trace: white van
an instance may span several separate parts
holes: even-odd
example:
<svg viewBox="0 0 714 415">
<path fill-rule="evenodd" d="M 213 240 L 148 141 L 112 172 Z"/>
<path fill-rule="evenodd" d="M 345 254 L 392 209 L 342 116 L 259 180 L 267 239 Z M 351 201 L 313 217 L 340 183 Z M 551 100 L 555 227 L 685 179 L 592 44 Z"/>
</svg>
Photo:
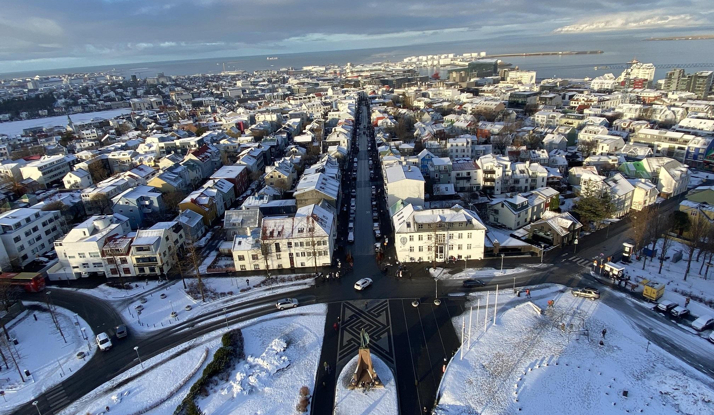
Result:
<svg viewBox="0 0 714 415">
<path fill-rule="evenodd" d="M 714 317 L 713 317 L 705 315 L 698 318 L 692 323 L 692 327 L 696 330 L 698 331 L 702 331 L 712 326 L 714 326 Z"/>
<path fill-rule="evenodd" d="M 107 334 L 103 332 L 99 333 L 96 337 L 96 342 L 98 346 L 101 351 L 107 351 L 112 348 L 112 344 Z"/>
</svg>

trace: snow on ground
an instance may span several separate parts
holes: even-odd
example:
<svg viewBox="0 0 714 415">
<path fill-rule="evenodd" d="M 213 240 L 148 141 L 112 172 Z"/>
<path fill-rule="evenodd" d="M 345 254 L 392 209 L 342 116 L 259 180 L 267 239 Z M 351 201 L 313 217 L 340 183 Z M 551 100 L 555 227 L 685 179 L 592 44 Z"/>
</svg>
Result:
<svg viewBox="0 0 714 415">
<path fill-rule="evenodd" d="M 54 312 L 66 341 L 66 343 L 57 329 L 48 310 L 41 311 L 29 310 L 25 311 L 6 326 L 10 336 L 19 342 L 14 346 L 10 342 L 0 341 L 0 347 L 8 360 L 9 369 L 0 370 L 0 390 L 5 391 L 6 400 L 0 400 L 0 412 L 11 413 L 14 407 L 25 403 L 66 379 L 84 365 L 95 352 L 94 333 L 85 321 L 69 311 L 55 306 Z M 29 370 L 32 376 L 23 383 L 17 370 L 11 361 L 11 354 L 15 357 L 21 370 Z M 86 356 L 83 360 L 77 357 L 77 352 L 84 352 Z M 81 328 L 85 328 L 87 340 L 82 337 Z M 24 302 L 26 306 L 41 305 L 38 303 Z M 32 316 L 37 316 L 37 322 Z"/>
<path fill-rule="evenodd" d="M 480 278 L 500 276 L 519 273 L 528 271 L 528 269 L 524 267 L 518 267 L 510 269 L 504 269 L 503 271 L 488 267 L 480 268 L 468 268 L 459 272 L 452 274 L 449 273 L 450 270 L 438 267 L 436 268 L 429 268 L 429 272 L 432 277 L 441 280 L 459 279 Z"/>
<path fill-rule="evenodd" d="M 199 272 L 203 275 L 208 273 L 208 268 L 213 262 L 216 258 L 218 253 L 218 251 L 214 251 L 209 254 L 209 255 L 203 262 L 199 267 Z M 196 269 L 194 268 L 192 267 L 192 269 Z"/>
<path fill-rule="evenodd" d="M 219 384 L 214 394 L 199 401 L 199 405 L 206 414 L 254 414 L 293 413 L 300 386 L 305 385 L 312 388 L 321 350 L 326 310 L 325 305 L 312 305 L 290 310 L 240 323 L 233 326 L 242 328 L 245 341 L 246 361 L 238 363 L 237 368 L 248 368 L 252 370 L 234 370 L 229 382 Z M 60 415 L 81 414 L 100 414 L 107 405 L 112 415 L 131 415 L 149 407 L 156 406 L 149 412 L 153 415 L 171 415 L 220 345 L 220 337 L 227 329 L 219 329 L 211 333 L 169 350 L 144 362 L 144 368 L 138 365 L 94 390 L 62 411 Z M 233 398 L 234 383 L 238 382 L 236 374 L 248 372 L 256 376 L 249 381 L 259 381 Z M 202 360 L 207 348 L 207 359 Z M 288 345 L 282 350 L 282 344 Z"/>
<path fill-rule="evenodd" d="M 66 126 L 68 122 L 66 114 L 62 116 L 58 116 L 27 120 L 0 123 L 0 134 L 5 134 L 11 137 L 22 134 L 23 129 L 38 127 L 43 127 Z M 71 118 L 74 123 L 89 121 L 94 118 L 99 118 L 110 119 L 123 114 L 129 113 L 131 110 L 127 108 L 95 112 L 71 114 Z"/>
<path fill-rule="evenodd" d="M 700 300 L 707 301 L 714 305 L 714 267 L 710 267 L 708 279 L 705 279 L 706 263 L 700 275 L 699 271 L 704 259 L 704 253 L 700 259 L 700 262 L 696 262 L 696 251 L 692 261 L 690 272 L 685 282 L 684 275 L 686 270 L 688 254 L 685 246 L 678 242 L 673 242 L 667 253 L 670 259 L 664 262 L 661 275 L 659 271 L 659 259 L 647 259 L 645 271 L 642 270 L 643 260 L 634 261 L 630 264 L 625 264 L 626 272 L 634 282 L 640 282 L 643 278 L 666 285 L 665 292 L 662 299 L 673 301 L 684 307 L 686 296 L 691 296 L 691 301 L 688 307 L 692 315 L 696 316 L 707 315 L 714 316 L 714 309 Z M 671 262 L 671 258 L 676 251 L 683 251 L 683 259 L 675 264 Z M 657 248 L 661 248 L 661 239 L 657 244 Z"/>
<path fill-rule="evenodd" d="M 338 378 L 336 390 L 334 415 L 390 415 L 399 414 L 396 382 L 390 369 L 380 358 L 372 353 L 372 364 L 385 388 L 377 388 L 366 391 L 359 389 L 350 390 L 348 387 L 351 377 L 357 367 L 358 356 L 353 357 L 344 367 Z"/>
<path fill-rule="evenodd" d="M 463 361 L 459 352 L 452 358 L 441 384 L 437 414 L 497 414 L 521 412 L 526 414 L 547 413 L 563 414 L 586 413 L 632 413 L 667 414 L 676 413 L 693 414 L 714 413 L 714 382 L 672 356 L 651 344 L 616 311 L 600 302 L 575 298 L 565 289 L 558 291 L 559 285 L 533 291 L 533 301 L 545 310 L 543 315 L 537 315 L 530 304 L 514 301 L 512 295 L 505 293 L 499 300 L 499 315 L 494 326 L 492 305 L 484 328 L 485 312 L 474 310 L 471 319 L 468 312 L 452 320 L 459 334 L 465 328 Z M 556 301 L 553 309 L 546 309 L 549 298 Z M 603 327 L 607 329 L 603 344 L 599 344 Z M 472 341 L 468 343 L 469 325 Z M 481 307 L 486 301 L 480 296 Z"/>
<path fill-rule="evenodd" d="M 706 180 L 714 180 L 714 174 L 701 171 L 692 171 L 690 179 L 688 186 L 689 188 L 693 188 L 698 186 L 702 184 Z"/>
<path fill-rule="evenodd" d="M 263 282 L 266 278 L 262 276 L 227 278 L 202 278 L 207 289 L 203 291 L 206 296 L 206 302 L 202 302 L 197 289 L 193 289 L 197 299 L 192 298 L 184 289 L 181 281 L 160 282 L 152 281 L 136 284 L 132 290 L 122 290 L 102 285 L 94 289 L 81 289 L 77 291 L 109 300 L 120 312 L 124 320 L 134 332 L 151 332 L 203 314 L 207 312 L 268 295 L 303 289 L 314 284 L 314 280 L 287 281 L 257 288 L 252 288 Z M 190 290 L 195 279 L 185 278 Z M 287 279 L 292 276 L 278 276 Z M 251 288 L 243 293 L 241 289 Z M 176 317 L 171 316 L 172 312 L 176 312 Z"/>
<path fill-rule="evenodd" d="M 293 413 L 298 402 L 299 390 L 302 386 L 307 386 L 312 391 L 319 362 L 323 338 L 326 309 L 326 305 L 314 305 L 285 311 L 252 325 L 248 323 L 244 329 L 246 359 L 238 364 L 229 377 L 229 381 L 214 387 L 210 396 L 198 400 L 197 404 L 203 412 L 214 415 L 247 413 L 256 414 L 284 414 Z"/>
</svg>

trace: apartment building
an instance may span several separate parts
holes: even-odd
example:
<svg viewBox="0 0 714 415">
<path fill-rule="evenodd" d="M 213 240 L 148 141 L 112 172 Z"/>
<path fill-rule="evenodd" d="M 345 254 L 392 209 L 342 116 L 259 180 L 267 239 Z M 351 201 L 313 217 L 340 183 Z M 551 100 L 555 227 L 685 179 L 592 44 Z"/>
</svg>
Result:
<svg viewBox="0 0 714 415">
<path fill-rule="evenodd" d="M 714 149 L 714 141 L 710 138 L 701 137 L 680 132 L 642 128 L 631 139 L 631 143 L 642 143 L 647 145 L 652 148 L 655 156 L 669 157 L 686 164 L 691 165 L 699 165 L 703 162 L 707 154 Z"/>
<path fill-rule="evenodd" d="M 395 231 L 395 243 L 397 258 L 400 262 L 427 262 L 431 261 L 444 262 L 450 259 L 483 259 L 486 228 L 476 213 L 457 205 L 449 209 L 424 209 L 420 207 L 408 204 L 396 213 L 392 218 Z"/>
<path fill-rule="evenodd" d="M 57 211 L 46 211 L 30 208 L 21 208 L 8 211 L 0 214 L 0 239 L 2 243 L 0 250 L 0 267 L 3 271 L 9 270 L 13 267 L 23 267 L 33 261 L 38 257 L 54 249 L 53 242 L 64 234 L 61 222 L 61 213 Z"/>
<path fill-rule="evenodd" d="M 23 179 L 32 179 L 46 187 L 62 180 L 64 176 L 72 170 L 72 166 L 77 163 L 77 158 L 73 156 L 54 155 L 56 156 L 44 156 L 39 160 L 30 162 L 19 168 Z"/>
</svg>

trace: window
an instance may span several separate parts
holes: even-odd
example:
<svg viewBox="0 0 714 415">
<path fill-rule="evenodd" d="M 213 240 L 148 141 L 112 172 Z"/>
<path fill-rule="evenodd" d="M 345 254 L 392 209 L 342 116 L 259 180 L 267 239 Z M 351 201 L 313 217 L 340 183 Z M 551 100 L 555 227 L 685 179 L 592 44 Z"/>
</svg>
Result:
<svg viewBox="0 0 714 415">
<path fill-rule="evenodd" d="M 289 249 L 293 247 L 293 246 L 292 242 L 287 242 L 287 248 L 289 248 Z"/>
<path fill-rule="evenodd" d="M 86 254 L 84 253 L 80 253 L 79 252 L 78 257 L 83 259 L 86 258 Z"/>
<path fill-rule="evenodd" d="M 90 257 L 93 258 L 99 258 L 100 256 L 101 255 L 97 252 L 90 252 Z"/>
<path fill-rule="evenodd" d="M 276 254 L 276 259 L 279 260 L 281 259 L 281 254 L 279 253 Z"/>
<path fill-rule="evenodd" d="M 472 238 L 472 234 L 473 233 L 469 232 L 466 237 L 467 239 L 471 239 Z"/>
<path fill-rule="evenodd" d="M 458 244 L 457 246 L 457 250 L 462 250 L 462 244 Z"/>
<path fill-rule="evenodd" d="M 419 224 L 417 225 L 418 229 L 423 229 L 423 224 Z"/>
<path fill-rule="evenodd" d="M 277 243 L 276 241 L 275 246 L 275 252 L 281 252 L 281 248 L 280 243 Z"/>
<path fill-rule="evenodd" d="M 15 243 L 20 242 L 21 238 L 20 236 L 15 236 L 17 237 L 13 238 L 13 240 Z"/>
<path fill-rule="evenodd" d="M 453 245 L 449 244 L 451 245 L 448 245 L 448 247 L 449 251 L 453 250 Z"/>
<path fill-rule="evenodd" d="M 238 256 L 238 261 L 244 261 L 245 259 L 244 255 L 238 255 L 237 258 Z"/>
<path fill-rule="evenodd" d="M 87 263 L 82 263 L 82 267 L 85 268 L 89 268 L 89 264 Z"/>
<path fill-rule="evenodd" d="M 156 268 L 154 267 L 149 267 L 149 271 L 152 273 L 155 273 L 156 272 Z"/>
<path fill-rule="evenodd" d="M 305 265 L 304 261 L 303 263 L 302 261 L 300 264 L 301 267 L 304 267 Z"/>
<path fill-rule="evenodd" d="M 470 250 L 472 245 L 471 244 L 467 244 L 466 247 L 467 250 Z"/>
<path fill-rule="evenodd" d="M 412 242 L 414 241 L 414 237 L 413 235 L 409 235 L 409 241 Z"/>
<path fill-rule="evenodd" d="M 258 260 L 258 255 L 256 254 L 252 254 L 251 256 L 252 260 Z"/>
<path fill-rule="evenodd" d="M 428 241 L 432 241 L 432 235 L 427 235 L 427 239 Z"/>
<path fill-rule="evenodd" d="M 24 233 L 25 237 L 28 237 L 33 233 L 29 230 L 28 230 Z"/>
<path fill-rule="evenodd" d="M 418 248 L 418 252 L 423 252 L 423 246 L 419 246 Z"/>
<path fill-rule="evenodd" d="M 118 273 L 117 269 L 113 268 L 110 271 L 111 274 L 113 275 L 117 275 Z"/>
<path fill-rule="evenodd" d="M 458 239 L 462 239 L 463 237 L 463 233 L 458 233 Z"/>
<path fill-rule="evenodd" d="M 123 268 L 123 273 L 127 275 L 129 275 L 131 272 L 129 268 Z"/>
<path fill-rule="evenodd" d="M 128 261 L 126 257 L 122 257 L 121 259 L 120 257 L 120 263 L 123 264 L 128 264 Z"/>
<path fill-rule="evenodd" d="M 34 226 L 32 229 L 32 232 L 37 232 L 39 230 L 38 226 Z"/>
<path fill-rule="evenodd" d="M 143 273 L 141 274 L 145 273 L 145 268 L 141 267 L 139 268 L 138 269 L 139 273 Z"/>
<path fill-rule="evenodd" d="M 102 263 L 101 262 L 99 263 L 92 263 L 92 266 L 97 267 L 102 267 Z"/>
<path fill-rule="evenodd" d="M 409 252 L 414 252 L 414 246 L 410 246 L 409 248 Z"/>
<path fill-rule="evenodd" d="M 241 271 L 245 271 L 246 270 L 246 266 L 244 265 L 240 265 L 240 269 Z"/>
</svg>

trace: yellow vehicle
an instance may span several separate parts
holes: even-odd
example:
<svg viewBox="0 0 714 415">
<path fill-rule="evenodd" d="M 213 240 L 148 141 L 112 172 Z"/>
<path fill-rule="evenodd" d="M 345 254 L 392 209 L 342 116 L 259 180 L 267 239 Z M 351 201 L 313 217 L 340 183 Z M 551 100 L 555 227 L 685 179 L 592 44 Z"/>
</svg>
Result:
<svg viewBox="0 0 714 415">
<path fill-rule="evenodd" d="M 646 279 L 642 280 L 643 290 L 643 297 L 650 301 L 656 301 L 660 299 L 663 295 L 665 290 L 665 285 L 657 283 L 658 282 L 650 281 Z"/>
</svg>

